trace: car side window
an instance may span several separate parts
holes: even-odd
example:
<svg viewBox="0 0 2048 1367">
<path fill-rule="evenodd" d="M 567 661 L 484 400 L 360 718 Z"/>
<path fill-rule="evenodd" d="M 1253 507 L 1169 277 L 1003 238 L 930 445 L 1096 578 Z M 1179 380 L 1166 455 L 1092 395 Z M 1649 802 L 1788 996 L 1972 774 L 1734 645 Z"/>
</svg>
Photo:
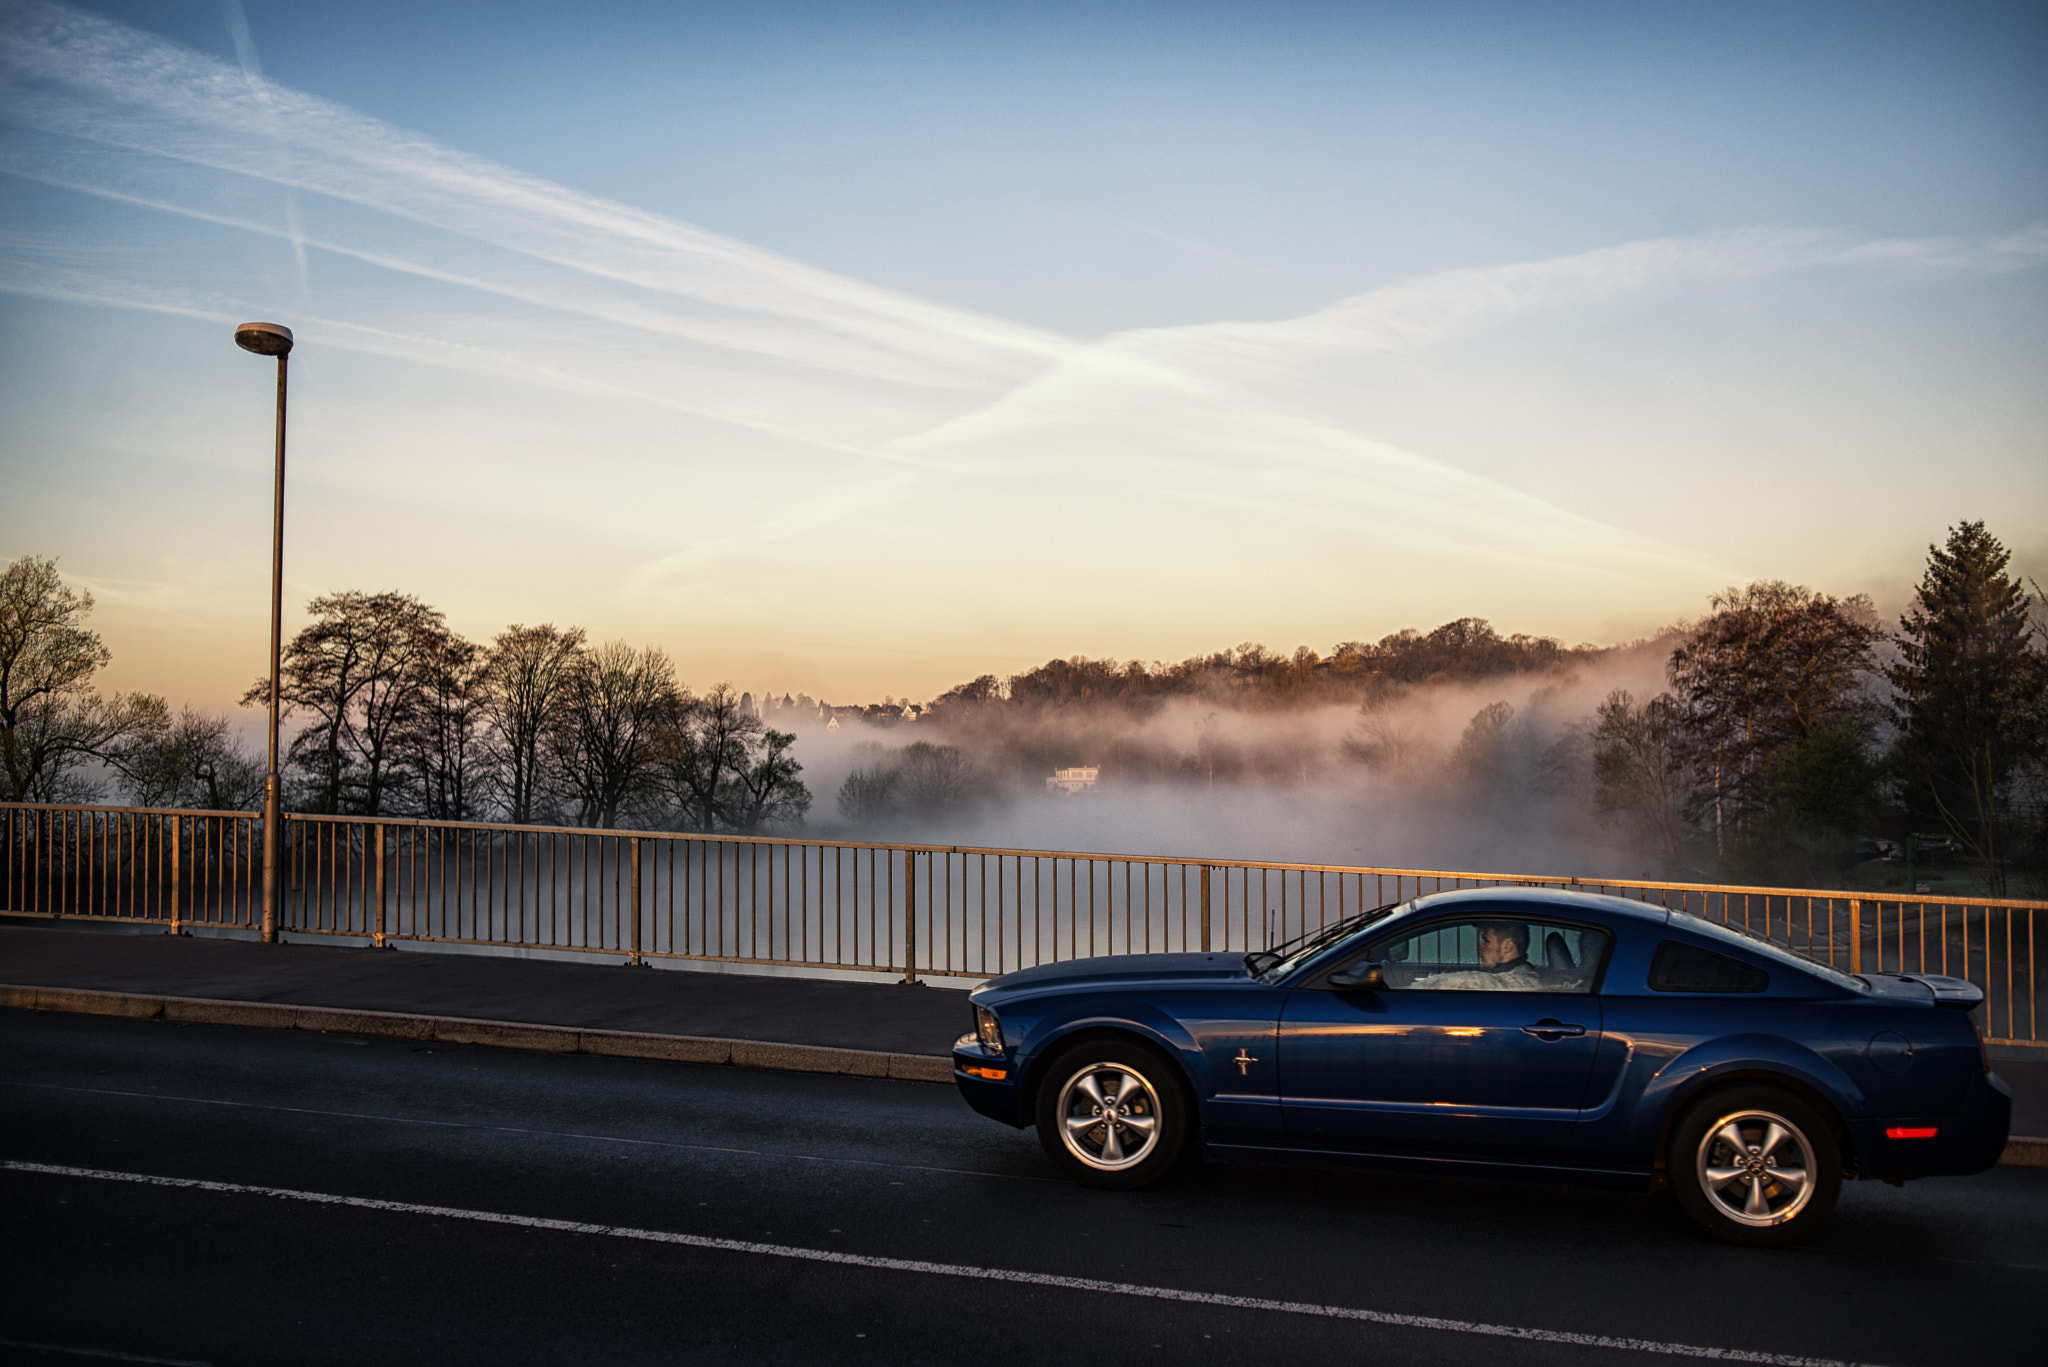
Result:
<svg viewBox="0 0 2048 1367">
<path fill-rule="evenodd" d="M 1666 940 L 1659 945 L 1650 968 L 1648 984 L 1652 990 L 1666 992 L 1715 993 L 1759 993 L 1768 989 L 1770 977 L 1766 970 L 1705 948 L 1684 942 Z"/>
<path fill-rule="evenodd" d="M 1374 945 L 1366 957 L 1383 963 L 1385 987 L 1396 990 L 1590 993 L 1611 939 L 1605 930 L 1521 919 L 1482 917 L 1434 923 L 1422 930 Z"/>
</svg>

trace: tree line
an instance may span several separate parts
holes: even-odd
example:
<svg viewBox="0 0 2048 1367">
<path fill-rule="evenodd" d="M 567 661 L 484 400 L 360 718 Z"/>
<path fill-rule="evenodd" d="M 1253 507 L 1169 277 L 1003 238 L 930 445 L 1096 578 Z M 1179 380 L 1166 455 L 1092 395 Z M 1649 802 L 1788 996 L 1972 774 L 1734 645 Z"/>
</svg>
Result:
<svg viewBox="0 0 2048 1367">
<path fill-rule="evenodd" d="M 810 801 L 789 733 L 772 729 L 725 683 L 693 695 L 664 651 L 615 642 L 592 646 L 580 628 L 513 625 L 483 645 L 450 630 L 442 613 L 410 594 L 349 591 L 317 597 L 307 606 L 311 620 L 282 649 L 281 714 L 293 731 L 282 767 L 290 811 L 739 832 L 801 823 Z M 57 802 L 91 799 L 106 774 L 138 805 L 247 809 L 260 801 L 264 763 L 238 746 L 228 717 L 187 710 L 174 715 L 161 697 L 142 694 L 103 696 L 90 683 L 111 652 L 83 623 L 94 601 L 64 584 L 51 559 L 19 558 L 0 575 L 0 791 L 9 800 Z M 268 706 L 268 677 L 251 684 L 243 705 Z"/>
<path fill-rule="evenodd" d="M 1001 679 L 987 674 L 944 692 L 926 712 L 943 740 L 878 755 L 846 781 L 839 808 L 850 821 L 931 810 L 942 794 L 985 799 L 1008 773 L 1027 785 L 1061 765 L 1098 765 L 1107 782 L 1291 781 L 1343 758 L 1456 801 L 1447 808 L 1505 821 L 1518 804 L 1578 805 L 1674 875 L 1789 882 L 1829 881 L 1880 825 L 1935 835 L 2001 892 L 2014 869 L 2048 870 L 2048 655 L 2030 613 L 2045 601 L 2010 572 L 2010 552 L 1979 522 L 1962 523 L 1930 551 L 1924 574 L 1898 627 L 1888 631 L 1865 596 L 1839 597 L 1768 579 L 1712 596 L 1707 614 L 1632 647 L 1567 646 L 1551 637 L 1502 636 L 1480 618 L 1287 656 L 1252 643 L 1166 665 L 1070 657 Z M 1432 686 L 1567 677 L 1631 650 L 1661 651 L 1667 687 L 1646 699 L 1616 689 L 1590 715 L 1542 737 L 1504 700 L 1482 706 L 1453 745 L 1433 748 L 1418 732 L 1411 706 Z M 1356 707 L 1357 721 L 1337 745 L 1311 731 L 1276 729 L 1255 745 L 1231 745 L 1215 718 L 1343 703 Z M 1190 746 L 1143 730 L 1142 720 L 1177 701 L 1208 711 Z"/>
<path fill-rule="evenodd" d="M 1848 844 L 1882 806 L 1895 806 L 1913 831 L 1934 831 L 1981 871 L 1994 894 L 2006 891 L 2011 869 L 2048 862 L 2048 658 L 2029 610 L 2044 600 L 2009 572 L 2010 552 L 1979 522 L 1965 522 L 1935 547 L 1896 632 L 1884 631 L 1864 598 L 1837 599 L 1771 581 L 1715 597 L 1712 613 L 1689 629 L 1669 659 L 1669 689 L 1643 702 L 1619 691 L 1602 704 L 1592 733 L 1598 807 L 1647 836 L 1674 863 L 1701 856 L 1741 872 L 1792 867 Z"/>
<path fill-rule="evenodd" d="M 1347 764 L 1455 790 L 1500 821 L 1529 801 L 1577 806 L 1675 875 L 1783 882 L 1825 879 L 1879 822 L 1941 835 L 1999 891 L 2014 868 L 2048 869 L 2048 657 L 2031 614 L 2043 601 L 2011 572 L 2009 552 L 1980 522 L 1966 522 L 1930 553 L 1907 613 L 1889 630 L 1866 600 L 1765 580 L 1713 596 L 1707 614 L 1633 646 L 1603 648 L 1497 631 L 1476 617 L 1286 656 L 1253 642 L 1169 664 L 1074 657 L 957 685 L 920 710 L 880 704 L 863 712 L 878 729 L 917 713 L 916 742 L 891 749 L 871 740 L 837 795 L 839 817 L 855 827 L 962 812 L 1066 765 L 1098 765 L 1106 782 L 1294 781 Z M 790 732 L 772 728 L 724 683 L 695 696 L 661 650 L 589 643 L 581 629 L 514 625 L 482 645 L 451 632 L 439 612 L 407 594 L 347 592 L 320 597 L 284 655 L 284 702 L 295 729 L 286 762 L 289 805 L 301 811 L 737 831 L 801 824 L 810 804 Z M 82 623 L 93 602 L 64 585 L 52 562 L 24 556 L 0 575 L 0 792 L 15 800 L 79 800 L 104 772 L 136 803 L 229 809 L 255 805 L 262 765 L 235 746 L 229 721 L 140 694 L 102 696 L 89 682 L 109 652 Z M 1660 653 L 1666 687 L 1647 698 L 1616 689 L 1590 714 L 1542 737 L 1503 700 L 1480 708 L 1453 746 L 1433 748 L 1416 735 L 1409 706 L 1441 685 L 1566 679 L 1642 649 Z M 1216 718 L 1307 713 L 1336 705 L 1355 709 L 1348 733 L 1275 729 L 1256 745 L 1234 744 Z M 1163 741 L 1141 722 L 1178 701 L 1203 712 L 1192 745 Z M 261 707 L 268 681 L 258 681 L 243 701 Z"/>
<path fill-rule="evenodd" d="M 1546 671 L 1598 659 L 1608 651 L 1593 645 L 1567 646 L 1555 638 L 1518 634 L 1503 637 L 1484 619 L 1466 617 L 1425 632 L 1407 628 L 1372 642 L 1349 640 L 1336 644 L 1326 657 L 1303 645 L 1288 656 L 1253 641 L 1172 663 L 1076 658 L 1058 659 L 1003 679 L 989 673 L 951 688 L 934 700 L 929 710 L 933 718 L 959 722 L 992 705 L 1011 711 L 1045 711 L 1114 703 L 1143 713 L 1178 699 L 1203 699 L 1240 707 L 1285 708 L 1354 700 L 1397 686 L 1414 686 Z"/>
</svg>

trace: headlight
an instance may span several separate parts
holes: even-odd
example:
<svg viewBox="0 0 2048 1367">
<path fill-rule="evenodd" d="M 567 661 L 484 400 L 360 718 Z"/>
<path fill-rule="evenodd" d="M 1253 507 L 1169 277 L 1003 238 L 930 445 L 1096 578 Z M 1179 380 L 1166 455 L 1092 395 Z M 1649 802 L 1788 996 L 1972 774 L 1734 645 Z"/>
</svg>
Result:
<svg viewBox="0 0 2048 1367">
<path fill-rule="evenodd" d="M 977 1004 L 974 1009 L 978 1039 L 984 1048 L 999 1054 L 1004 1051 L 1004 1042 L 999 1021 L 993 1011 Z"/>
</svg>

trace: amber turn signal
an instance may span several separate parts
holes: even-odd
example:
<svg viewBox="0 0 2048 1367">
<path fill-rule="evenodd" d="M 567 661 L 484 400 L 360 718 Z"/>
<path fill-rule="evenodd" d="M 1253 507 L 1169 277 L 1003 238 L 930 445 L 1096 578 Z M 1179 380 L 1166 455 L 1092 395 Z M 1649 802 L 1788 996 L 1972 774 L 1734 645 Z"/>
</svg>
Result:
<svg viewBox="0 0 2048 1367">
<path fill-rule="evenodd" d="M 991 1080 L 1005 1080 L 1007 1076 L 1007 1070 L 1003 1068 L 998 1068 L 979 1065 L 962 1065 L 961 1070 L 968 1075 Z"/>
</svg>

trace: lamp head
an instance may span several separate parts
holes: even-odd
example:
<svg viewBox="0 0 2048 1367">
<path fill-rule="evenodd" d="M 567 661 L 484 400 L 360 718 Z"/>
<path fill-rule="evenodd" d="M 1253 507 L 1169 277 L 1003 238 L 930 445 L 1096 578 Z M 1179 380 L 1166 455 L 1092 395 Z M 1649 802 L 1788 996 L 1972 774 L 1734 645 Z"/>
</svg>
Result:
<svg viewBox="0 0 2048 1367">
<path fill-rule="evenodd" d="M 235 333 L 236 343 L 247 351 L 264 356 L 283 356 L 291 351 L 294 337 L 289 329 L 281 325 L 264 322 L 249 322 L 239 326 Z"/>
</svg>

